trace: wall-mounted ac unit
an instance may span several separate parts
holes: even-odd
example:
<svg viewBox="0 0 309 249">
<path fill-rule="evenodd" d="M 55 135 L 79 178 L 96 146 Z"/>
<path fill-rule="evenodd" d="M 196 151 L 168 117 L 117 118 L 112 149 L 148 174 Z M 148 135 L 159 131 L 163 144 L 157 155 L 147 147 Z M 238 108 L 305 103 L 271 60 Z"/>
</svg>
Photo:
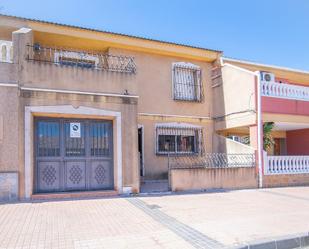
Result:
<svg viewBox="0 0 309 249">
<path fill-rule="evenodd" d="M 275 75 L 273 73 L 265 72 L 261 72 L 261 81 L 271 82 L 275 82 Z"/>
</svg>

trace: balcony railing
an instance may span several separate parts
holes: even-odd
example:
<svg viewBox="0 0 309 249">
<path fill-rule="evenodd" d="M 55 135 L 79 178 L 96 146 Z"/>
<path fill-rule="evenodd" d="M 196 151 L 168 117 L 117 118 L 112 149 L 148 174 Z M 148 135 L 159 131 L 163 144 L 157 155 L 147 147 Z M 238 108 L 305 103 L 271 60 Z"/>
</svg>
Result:
<svg viewBox="0 0 309 249">
<path fill-rule="evenodd" d="M 11 63 L 13 62 L 13 48 L 12 41 L 0 40 L 0 62 L 4 62 Z"/>
<path fill-rule="evenodd" d="M 268 156 L 264 154 L 265 168 L 264 166 L 265 175 L 287 174 L 300 174 L 309 173 L 309 156 Z"/>
<path fill-rule="evenodd" d="M 131 74 L 136 73 L 136 66 L 133 57 L 106 54 L 94 53 L 79 51 L 68 50 L 64 49 L 47 47 L 43 47 L 38 44 L 32 45 L 27 45 L 27 54 L 26 59 L 29 61 L 59 65 L 60 66 L 75 67 L 87 69 L 92 69 L 106 71 L 125 73 Z"/>
<path fill-rule="evenodd" d="M 237 154 L 215 153 L 209 153 L 202 156 L 173 156 L 169 157 L 169 169 L 183 169 L 206 168 L 228 168 L 249 167 L 255 167 L 255 154 Z"/>
<path fill-rule="evenodd" d="M 264 96 L 274 97 L 281 98 L 299 100 L 305 101 L 309 101 L 309 87 L 300 86 L 289 84 L 283 83 L 271 82 L 261 81 L 261 94 Z"/>
</svg>

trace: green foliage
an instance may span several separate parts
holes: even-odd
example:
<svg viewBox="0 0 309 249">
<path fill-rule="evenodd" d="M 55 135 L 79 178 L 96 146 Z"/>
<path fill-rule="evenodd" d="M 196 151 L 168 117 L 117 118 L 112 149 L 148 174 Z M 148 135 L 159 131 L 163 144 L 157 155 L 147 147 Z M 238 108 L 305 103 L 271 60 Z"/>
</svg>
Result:
<svg viewBox="0 0 309 249">
<path fill-rule="evenodd" d="M 263 146 L 264 150 L 268 150 L 270 147 L 274 145 L 274 140 L 271 134 L 271 132 L 274 127 L 274 122 L 267 122 L 263 124 Z"/>
</svg>

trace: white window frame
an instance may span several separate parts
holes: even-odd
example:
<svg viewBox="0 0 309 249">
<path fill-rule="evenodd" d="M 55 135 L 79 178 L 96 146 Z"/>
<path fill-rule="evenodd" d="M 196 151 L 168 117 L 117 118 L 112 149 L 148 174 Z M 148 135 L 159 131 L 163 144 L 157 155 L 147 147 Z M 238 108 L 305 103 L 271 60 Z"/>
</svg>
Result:
<svg viewBox="0 0 309 249">
<path fill-rule="evenodd" d="M 156 137 L 155 153 L 158 155 L 197 155 L 202 153 L 203 141 L 203 136 L 202 134 L 203 130 L 201 126 L 184 123 L 160 123 L 155 125 L 155 139 Z M 167 129 L 173 130 L 184 131 L 193 130 L 194 132 L 194 141 L 196 148 L 194 152 L 188 151 L 177 151 L 177 136 L 181 135 L 181 131 L 179 134 L 160 134 L 158 133 L 158 129 Z M 168 135 L 175 136 L 175 152 L 165 151 L 159 151 L 159 135 Z M 188 134 L 183 134 L 184 137 Z"/>
<path fill-rule="evenodd" d="M 201 67 L 197 65 L 191 63 L 183 62 L 177 62 L 172 64 L 172 96 L 173 100 L 182 101 L 197 102 L 201 102 L 202 98 L 202 83 L 201 76 L 202 72 L 201 71 Z M 196 78 L 197 82 L 194 83 L 194 87 L 197 89 L 194 89 L 196 94 L 193 99 L 182 98 L 178 96 L 175 95 L 176 90 L 175 77 L 175 73 L 177 68 L 189 69 L 194 70 L 196 74 Z"/>
</svg>

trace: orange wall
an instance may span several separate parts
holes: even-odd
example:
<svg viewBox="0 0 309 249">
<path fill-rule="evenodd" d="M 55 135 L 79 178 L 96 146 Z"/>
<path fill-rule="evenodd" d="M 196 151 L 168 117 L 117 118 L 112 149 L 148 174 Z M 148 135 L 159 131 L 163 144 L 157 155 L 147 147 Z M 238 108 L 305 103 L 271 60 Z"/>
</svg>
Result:
<svg viewBox="0 0 309 249">
<path fill-rule="evenodd" d="M 287 131 L 287 151 L 288 155 L 309 155 L 309 129 L 301 129 L 303 130 L 299 130 Z"/>
</svg>

